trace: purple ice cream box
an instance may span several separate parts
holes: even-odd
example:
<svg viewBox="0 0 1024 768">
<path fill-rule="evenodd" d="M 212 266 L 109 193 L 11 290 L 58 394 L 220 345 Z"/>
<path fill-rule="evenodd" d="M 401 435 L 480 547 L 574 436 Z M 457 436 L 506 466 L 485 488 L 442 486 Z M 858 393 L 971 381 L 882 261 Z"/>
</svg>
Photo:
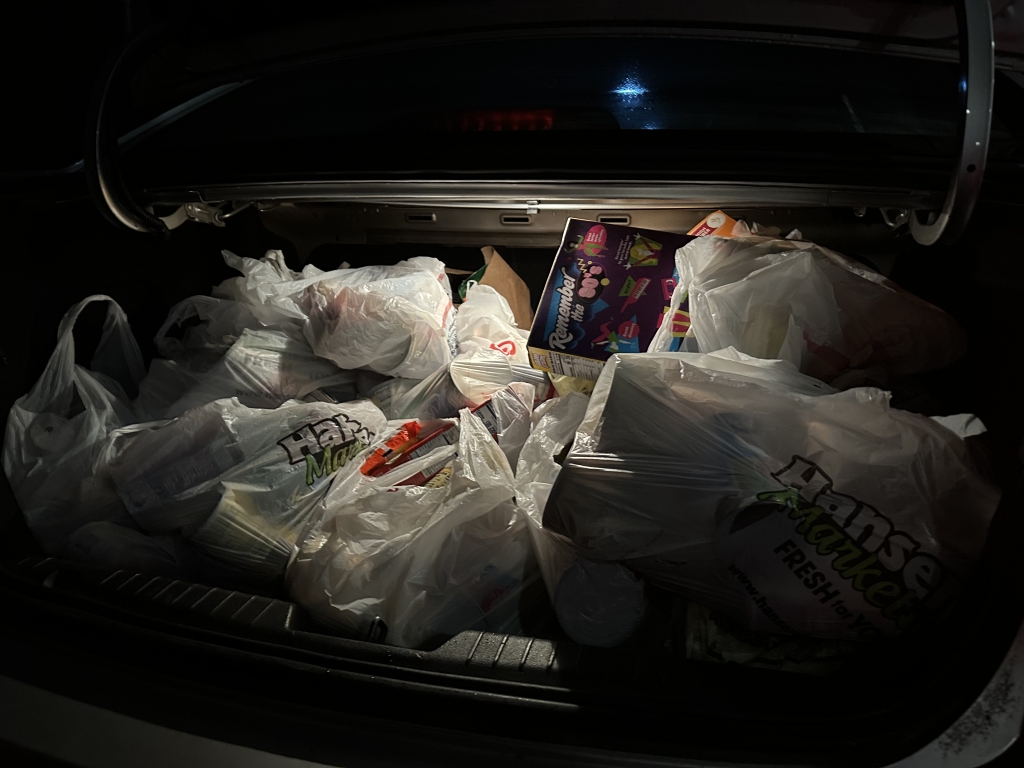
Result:
<svg viewBox="0 0 1024 768">
<path fill-rule="evenodd" d="M 528 341 L 531 364 L 537 369 L 584 379 L 597 380 L 605 362 L 612 354 L 646 351 L 666 313 L 678 278 L 675 267 L 675 251 L 691 240 L 692 236 L 575 219 L 569 219 L 535 316 Z"/>
</svg>

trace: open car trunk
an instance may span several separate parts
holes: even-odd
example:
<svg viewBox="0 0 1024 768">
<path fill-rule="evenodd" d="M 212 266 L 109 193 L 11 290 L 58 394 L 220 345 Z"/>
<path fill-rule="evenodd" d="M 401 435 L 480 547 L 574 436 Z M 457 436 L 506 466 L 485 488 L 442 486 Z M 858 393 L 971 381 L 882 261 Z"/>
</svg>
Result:
<svg viewBox="0 0 1024 768">
<path fill-rule="evenodd" d="M 1023 412 L 1014 365 L 1022 277 L 1015 211 L 982 203 L 959 244 L 926 248 L 885 225 L 875 210 L 860 218 L 849 207 L 725 212 L 786 231 L 799 226 L 805 238 L 860 260 L 955 316 L 969 334 L 968 354 L 951 367 L 898 383 L 892 405 L 928 415 L 975 413 L 985 422 L 989 474 L 1003 488 L 1003 499 L 966 593 L 940 625 L 863 646 L 826 676 L 686 658 L 687 602 L 649 585 L 643 625 L 627 642 L 613 649 L 584 648 L 565 637 L 542 593 L 521 637 L 466 631 L 431 649 L 408 650 L 341 636 L 315 623 L 280 585 L 260 594 L 130 572 L 111 572 L 43 556 L 27 529 L 7 482 L 3 480 L 0 579 L 9 631 L 0 663 L 43 687 L 71 691 L 103 706 L 195 733 L 307 759 L 358 763 L 388 753 L 444 764 L 485 754 L 495 761 L 540 754 L 553 761 L 597 760 L 595 749 L 697 759 L 867 766 L 893 763 L 937 737 L 968 708 L 997 671 L 1024 617 L 1019 547 L 1024 535 L 1019 485 Z M 3 410 L 31 387 L 52 351 L 57 325 L 65 309 L 88 294 L 107 293 L 124 307 L 148 362 L 156 354 L 152 339 L 172 304 L 232 276 L 219 255 L 223 247 L 255 259 L 271 248 L 283 248 L 291 267 L 388 264 L 416 255 L 436 256 L 450 268 L 471 271 L 481 265 L 479 246 L 494 245 L 529 286 L 535 307 L 567 215 L 631 222 L 635 226 L 685 232 L 708 210 L 550 211 L 523 222 L 501 218 L 503 211 L 467 208 L 439 212 L 352 204 L 281 205 L 243 210 L 224 228 L 188 225 L 161 243 L 110 229 L 86 198 L 51 207 L 26 205 L 5 229 L 7 260 L 0 342 L 4 355 Z M 80 363 L 87 363 L 102 319 L 99 311 L 77 330 Z"/>
</svg>

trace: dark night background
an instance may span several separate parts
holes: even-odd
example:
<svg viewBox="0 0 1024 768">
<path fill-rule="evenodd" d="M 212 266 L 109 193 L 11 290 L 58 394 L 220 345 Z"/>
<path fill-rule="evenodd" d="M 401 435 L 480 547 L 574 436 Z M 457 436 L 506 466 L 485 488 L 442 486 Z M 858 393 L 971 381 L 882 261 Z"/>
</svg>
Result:
<svg viewBox="0 0 1024 768">
<path fill-rule="evenodd" d="M 83 121 L 96 75 L 103 62 L 125 36 L 124 5 L 116 0 L 91 0 L 80 3 L 10 3 L 4 9 L 4 43 L 0 48 L 4 73 L 4 129 L 6 149 L 0 158 L 0 173 L 58 169 L 82 159 Z"/>
</svg>

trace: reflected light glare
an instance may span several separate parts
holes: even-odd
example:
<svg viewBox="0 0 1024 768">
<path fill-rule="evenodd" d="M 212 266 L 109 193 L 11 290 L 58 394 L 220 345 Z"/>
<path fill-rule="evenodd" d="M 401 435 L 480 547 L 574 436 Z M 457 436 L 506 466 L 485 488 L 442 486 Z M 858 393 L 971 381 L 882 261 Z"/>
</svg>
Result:
<svg viewBox="0 0 1024 768">
<path fill-rule="evenodd" d="M 647 89 L 641 85 L 639 81 L 634 78 L 628 78 L 612 92 L 627 98 L 636 98 L 648 92 Z"/>
</svg>

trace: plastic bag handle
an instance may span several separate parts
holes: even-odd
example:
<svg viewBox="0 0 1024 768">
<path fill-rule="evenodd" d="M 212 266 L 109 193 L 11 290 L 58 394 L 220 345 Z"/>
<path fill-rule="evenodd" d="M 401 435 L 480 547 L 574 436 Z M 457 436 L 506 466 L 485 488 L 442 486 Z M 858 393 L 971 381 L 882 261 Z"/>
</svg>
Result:
<svg viewBox="0 0 1024 768">
<path fill-rule="evenodd" d="M 30 393 L 26 406 L 39 413 L 58 400 L 71 397 L 71 388 L 74 382 L 75 346 L 73 331 L 80 314 L 87 305 L 97 301 L 110 302 L 100 340 L 90 368 L 116 381 L 131 395 L 145 374 L 144 362 L 136 341 L 131 333 L 126 314 L 113 298 L 98 294 L 89 296 L 71 307 L 65 314 L 58 327 L 57 344 L 40 378 Z"/>
</svg>

